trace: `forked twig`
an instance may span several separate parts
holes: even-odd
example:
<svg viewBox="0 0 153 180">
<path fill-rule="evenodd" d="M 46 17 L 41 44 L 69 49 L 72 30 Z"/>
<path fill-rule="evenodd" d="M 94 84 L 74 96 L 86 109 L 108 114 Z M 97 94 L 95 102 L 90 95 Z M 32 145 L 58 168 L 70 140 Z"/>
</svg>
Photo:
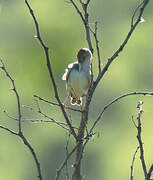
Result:
<svg viewBox="0 0 153 180">
<path fill-rule="evenodd" d="M 27 108 L 33 111 L 34 112 L 36 112 L 40 114 L 45 118 L 49 119 L 50 121 L 50 122 L 54 123 L 59 126 L 66 130 L 67 131 L 69 131 L 69 129 L 65 127 L 69 126 L 67 124 L 67 123 L 57 121 L 45 113 L 43 112 L 39 109 L 38 110 L 32 107 L 25 105 L 22 106 L 26 108 Z"/>
<path fill-rule="evenodd" d="M 135 10 L 131 19 L 131 27 L 133 27 L 134 21 L 135 16 L 137 12 L 141 7 L 143 5 L 144 1 L 138 5 Z"/>
<path fill-rule="evenodd" d="M 80 2 L 81 5 L 83 10 L 83 14 L 77 5 L 74 1 L 75 0 L 70 0 L 70 1 L 79 15 L 84 25 L 86 33 L 86 39 L 88 43 L 89 48 L 93 54 L 94 49 L 93 48 L 93 47 L 90 34 L 89 18 L 88 10 L 88 6 L 90 2 L 90 0 L 86 0 L 88 1 L 85 3 L 81 1 Z"/>
<path fill-rule="evenodd" d="M 20 98 L 15 85 L 14 81 L 6 69 L 4 64 L 1 58 L 0 61 L 2 65 L 2 67 L 0 67 L 5 73 L 7 77 L 8 77 L 12 84 L 13 88 L 12 90 L 14 91 L 17 101 L 17 104 L 18 108 L 17 106 L 18 112 L 18 121 L 19 125 L 18 123 L 19 131 L 19 135 L 21 132 L 21 127 L 22 129 L 21 124 L 22 126 L 21 121 L 21 109 Z"/>
<path fill-rule="evenodd" d="M 153 96 L 153 92 L 132 92 L 130 93 L 124 94 L 116 98 L 109 103 L 105 106 L 104 107 L 100 114 L 99 114 L 97 118 L 94 122 L 92 126 L 89 131 L 89 135 L 93 133 L 93 130 L 97 124 L 101 119 L 105 111 L 113 104 L 119 101 L 120 100 L 125 98 L 129 96 L 138 95 L 149 96 Z M 88 137 L 87 140 L 85 141 L 88 141 Z"/>
<path fill-rule="evenodd" d="M 144 149 L 142 139 L 142 131 L 141 118 L 143 111 L 142 107 L 143 103 L 142 101 L 139 101 L 137 107 L 139 111 L 138 112 L 137 118 L 138 124 L 137 126 L 134 122 L 134 126 L 136 127 L 137 131 L 137 138 L 139 145 L 139 146 L 136 151 L 134 155 L 131 167 L 131 180 L 133 180 L 133 168 L 136 154 L 139 149 L 140 149 L 140 159 L 144 175 L 145 179 L 146 180 L 151 180 L 151 176 L 153 171 L 153 164 L 151 165 L 149 170 L 148 171 L 147 173 L 147 168 L 144 156 Z"/>
<path fill-rule="evenodd" d="M 140 23 L 142 15 L 143 15 L 144 10 L 146 6 L 149 2 L 149 0 L 143 0 L 139 13 L 139 14 L 135 22 L 131 27 L 129 31 L 124 40 L 120 46 L 112 56 L 112 57 L 108 59 L 108 61 L 104 67 L 102 71 L 98 76 L 95 82 L 94 83 L 93 88 L 91 93 L 91 97 L 95 89 L 99 83 L 99 82 L 105 74 L 112 63 L 119 55 L 122 51 L 131 37 L 138 24 Z"/>
<path fill-rule="evenodd" d="M 32 17 L 35 25 L 37 36 L 38 39 L 45 53 L 46 58 L 47 66 L 51 81 L 53 86 L 55 97 L 57 101 L 58 102 L 64 117 L 71 131 L 71 132 L 75 139 L 77 139 L 77 136 L 75 131 L 73 127 L 72 126 L 72 125 L 64 108 L 63 104 L 62 104 L 58 94 L 58 92 L 55 80 L 52 69 L 51 62 L 50 64 L 49 48 L 47 47 L 42 39 L 40 32 L 39 25 L 32 9 L 27 0 L 25 0 L 25 4 L 26 4 L 29 10 L 30 14 Z"/>
<path fill-rule="evenodd" d="M 143 144 L 141 136 L 142 131 L 141 130 L 141 118 L 143 111 L 142 106 L 143 102 L 141 101 L 139 101 L 137 107 L 139 109 L 137 118 L 138 122 L 137 131 L 138 131 L 137 133 L 137 137 L 140 149 L 140 158 L 142 166 L 145 179 L 147 180 L 147 174 L 148 176 L 147 171 L 146 164 L 144 156 L 144 151 Z"/>
<path fill-rule="evenodd" d="M 12 84 L 14 93 L 15 93 L 17 99 L 17 103 L 18 117 L 18 132 L 15 132 L 8 128 L 1 126 L 0 127 L 0 128 L 5 130 L 11 133 L 12 134 L 17 135 L 28 148 L 30 151 L 35 162 L 38 174 L 38 176 L 39 180 L 43 180 L 42 174 L 41 171 L 40 164 L 37 157 L 36 153 L 31 145 L 27 139 L 24 135 L 22 129 L 22 122 L 21 107 L 20 98 L 17 90 L 16 87 L 15 83 L 11 76 L 8 72 L 1 58 L 0 61 L 2 65 L 0 68 L 4 71 L 7 77 L 8 77 Z"/>
</svg>

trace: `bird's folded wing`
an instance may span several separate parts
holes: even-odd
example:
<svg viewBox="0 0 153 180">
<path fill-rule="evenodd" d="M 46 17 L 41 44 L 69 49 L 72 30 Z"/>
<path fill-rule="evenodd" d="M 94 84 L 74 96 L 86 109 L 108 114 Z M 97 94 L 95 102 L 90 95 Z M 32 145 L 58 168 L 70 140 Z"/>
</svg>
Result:
<svg viewBox="0 0 153 180">
<path fill-rule="evenodd" d="M 76 66 L 78 66 L 78 62 L 74 62 L 74 63 L 69 64 L 67 69 L 65 69 L 65 71 L 62 77 L 62 80 L 67 80 L 70 72 L 71 72 L 71 69 Z"/>
</svg>

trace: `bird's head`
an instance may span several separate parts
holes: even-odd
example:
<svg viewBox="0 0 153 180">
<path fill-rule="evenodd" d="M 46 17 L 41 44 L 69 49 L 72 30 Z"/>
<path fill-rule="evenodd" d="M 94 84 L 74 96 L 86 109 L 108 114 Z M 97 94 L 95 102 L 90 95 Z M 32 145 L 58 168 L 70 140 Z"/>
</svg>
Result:
<svg viewBox="0 0 153 180">
<path fill-rule="evenodd" d="M 80 63 L 82 63 L 86 61 L 89 63 L 91 63 L 92 58 L 92 54 L 90 50 L 86 48 L 81 48 L 83 49 L 80 49 L 77 55 L 78 61 Z"/>
</svg>

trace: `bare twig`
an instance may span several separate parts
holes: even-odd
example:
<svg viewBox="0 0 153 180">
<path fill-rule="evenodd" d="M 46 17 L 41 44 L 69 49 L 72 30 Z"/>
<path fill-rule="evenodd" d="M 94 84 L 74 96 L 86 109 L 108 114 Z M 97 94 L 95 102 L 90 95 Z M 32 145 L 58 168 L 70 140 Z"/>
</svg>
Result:
<svg viewBox="0 0 153 180">
<path fill-rule="evenodd" d="M 35 152 L 33 148 L 30 144 L 27 139 L 23 134 L 24 133 L 20 133 L 20 134 L 15 132 L 10 129 L 0 125 L 0 128 L 6 130 L 8 132 L 21 138 L 21 139 L 28 148 L 32 154 L 33 157 L 35 161 L 38 173 L 38 178 L 41 180 L 43 180 L 41 172 L 40 164 L 37 157 Z"/>
<path fill-rule="evenodd" d="M 149 2 L 149 0 L 144 0 L 142 4 L 141 2 L 142 6 L 139 13 L 138 17 L 136 21 L 133 25 L 134 26 L 131 26 L 130 30 L 127 35 L 125 39 L 121 45 L 118 49 L 112 56 L 112 57 L 108 59 L 108 61 L 104 67 L 101 73 L 97 78 L 94 84 L 95 88 L 96 87 L 98 83 L 106 72 L 113 61 L 117 58 L 120 53 L 124 48 L 128 41 L 131 37 L 132 34 L 139 23 L 141 19 L 143 13 L 146 6 Z"/>
<path fill-rule="evenodd" d="M 133 180 L 133 172 L 134 164 L 136 156 L 137 153 L 140 147 L 138 146 L 133 156 L 131 167 L 131 176 L 130 180 Z"/>
<path fill-rule="evenodd" d="M 82 13 L 79 9 L 77 5 L 74 1 L 75 0 L 70 0 L 70 1 L 76 10 L 77 12 L 80 16 L 83 22 L 85 23 L 85 21 L 84 17 Z"/>
<path fill-rule="evenodd" d="M 4 64 L 1 58 L 0 61 L 2 65 L 2 67 L 0 67 L 5 73 L 6 75 L 10 80 L 12 84 L 13 88 L 12 90 L 14 91 L 17 101 L 17 104 L 18 108 L 17 106 L 18 112 L 18 121 L 19 125 L 18 123 L 19 127 L 19 134 L 20 134 L 22 130 L 21 127 L 22 129 L 21 124 L 22 126 L 21 121 L 21 107 L 20 98 L 15 85 L 14 81 L 6 69 Z"/>
<path fill-rule="evenodd" d="M 153 164 L 152 164 L 148 172 L 147 176 L 147 180 L 152 180 L 150 179 L 153 172 Z"/>
<path fill-rule="evenodd" d="M 50 120 L 38 119 L 23 119 L 22 117 L 22 122 L 26 122 L 39 123 L 49 123 L 53 122 L 51 118 L 48 119 Z M 13 120 L 18 121 L 18 119 L 14 117 L 9 115 L 5 110 L 4 112 L 8 118 L 12 119 Z M 35 110 L 32 108 L 33 107 L 26 106 L 26 108 L 28 108 L 33 111 Z M 62 122 L 58 122 L 61 123 L 63 125 L 67 126 L 67 124 Z M 41 113 L 37 110 L 34 111 L 38 112 Z M 23 106 L 24 108 L 24 105 Z"/>
<path fill-rule="evenodd" d="M 141 2 L 142 5 L 139 12 L 138 16 L 135 22 L 131 27 L 124 40 L 120 46 L 112 56 L 112 57 L 108 59 L 108 61 L 103 68 L 101 73 L 98 76 L 96 80 L 93 84 L 92 88 L 90 89 L 88 99 L 89 97 L 89 104 L 91 101 L 91 99 L 94 92 L 96 88 L 100 81 L 108 70 L 108 69 L 112 63 L 119 55 L 122 51 L 131 37 L 134 31 L 141 20 L 141 18 L 144 12 L 144 10 L 146 6 L 149 2 L 149 0 L 143 0 L 142 4 Z"/>
<path fill-rule="evenodd" d="M 69 152 L 69 146 L 70 138 L 71 134 L 69 133 L 67 133 L 66 148 L 65 146 L 66 154 L 66 158 L 68 156 Z M 68 166 L 68 162 L 67 160 L 65 167 L 66 165 L 66 176 L 68 180 L 70 179 L 69 171 Z"/>
<path fill-rule="evenodd" d="M 88 5 L 90 2 L 90 0 L 87 0 L 86 4 Z"/>
<path fill-rule="evenodd" d="M 37 95 L 34 95 L 35 98 L 39 99 L 39 100 L 47 103 L 54 106 L 61 106 L 59 104 L 49 101 Z M 78 109 L 73 108 L 66 106 L 65 108 L 70 110 L 82 113 L 82 111 Z"/>
<path fill-rule="evenodd" d="M 50 122 L 54 123 L 61 127 L 67 131 L 69 131 L 69 129 L 64 126 L 68 126 L 67 123 L 57 121 L 49 116 L 49 115 L 46 114 L 39 109 L 38 110 L 33 108 L 33 107 L 28 106 L 24 105 L 22 106 L 26 108 L 27 108 L 40 114 L 44 117 L 50 120 Z"/>
<path fill-rule="evenodd" d="M 132 117 L 132 121 L 135 127 L 137 128 L 137 126 L 134 120 L 133 115 Z"/>
<path fill-rule="evenodd" d="M 14 135 L 17 135 L 18 137 L 18 133 L 13 131 L 13 130 L 10 129 L 0 125 L 0 128 L 5 130 Z"/>
<path fill-rule="evenodd" d="M 99 122 L 103 115 L 106 110 L 113 104 L 119 101 L 120 100 L 125 98 L 129 96 L 138 95 L 149 96 L 153 96 L 153 92 L 133 92 L 125 94 L 124 94 L 116 98 L 106 105 L 98 116 L 98 117 L 93 124 L 89 132 L 89 134 L 91 134 L 94 128 L 98 122 Z"/>
<path fill-rule="evenodd" d="M 51 120 L 37 119 L 24 119 L 21 121 L 26 122 L 39 123 L 52 123 L 52 121 Z M 67 131 L 69 130 L 67 129 L 66 129 Z M 60 122 L 59 121 L 59 123 L 60 123 Z"/>
<path fill-rule="evenodd" d="M 134 122 L 134 124 L 137 130 L 137 138 L 139 145 L 139 146 L 136 151 L 134 155 L 133 160 L 131 167 L 131 180 L 133 180 L 133 169 L 135 157 L 138 150 L 139 148 L 140 150 L 140 158 L 143 171 L 145 179 L 146 180 L 151 180 L 151 176 L 153 171 L 153 163 L 151 166 L 149 170 L 148 171 L 147 173 L 146 161 L 145 163 L 144 153 L 144 149 L 141 134 L 142 136 L 142 132 L 141 119 L 143 111 L 142 107 L 143 103 L 142 101 L 139 101 L 137 107 L 139 109 L 137 117 L 138 124 L 137 126 Z"/>
<path fill-rule="evenodd" d="M 35 101 L 37 106 L 38 112 L 41 112 L 40 106 L 38 100 L 36 98 Z"/>
<path fill-rule="evenodd" d="M 4 110 L 3 112 L 5 113 L 7 117 L 16 121 L 18 121 L 18 118 L 16 118 L 12 116 L 11 116 Z"/>
<path fill-rule="evenodd" d="M 80 16 L 85 28 L 86 34 L 86 39 L 88 43 L 89 48 L 93 54 L 94 49 L 93 48 L 91 39 L 90 34 L 89 18 L 88 10 L 88 6 L 90 2 L 90 0 L 86 0 L 88 1 L 85 3 L 80 0 L 80 4 L 81 4 L 83 11 L 83 15 L 82 13 L 78 6 L 77 5 L 74 1 L 75 0 L 70 0 L 70 1 L 79 15 Z"/>
<path fill-rule="evenodd" d="M 43 177 L 42 176 L 40 164 L 36 154 L 32 146 L 27 139 L 23 134 L 22 132 L 20 135 L 19 133 L 19 136 L 25 145 L 27 146 L 31 153 L 35 161 L 38 173 L 38 179 L 43 180 Z"/>
<path fill-rule="evenodd" d="M 98 22 L 96 20 L 95 24 L 95 27 L 93 31 L 90 27 L 90 30 L 92 33 L 94 37 L 96 45 L 97 56 L 98 58 L 98 65 L 99 73 L 101 73 L 101 58 L 99 45 L 99 41 L 97 35 L 98 31 L 97 33 L 98 29 Z"/>
<path fill-rule="evenodd" d="M 43 180 L 42 174 L 41 171 L 40 164 L 38 160 L 37 156 L 33 148 L 27 139 L 24 135 L 22 129 L 21 123 L 22 123 L 21 107 L 21 106 L 19 94 L 18 94 L 14 80 L 12 78 L 5 67 L 4 63 L 3 62 L 1 58 L 0 61 L 2 65 L 2 67 L 0 67 L 5 73 L 7 77 L 8 77 L 12 84 L 14 93 L 15 93 L 17 99 L 17 103 L 18 117 L 18 133 L 15 132 L 8 128 L 1 126 L 0 127 L 1 128 L 15 135 L 16 135 L 21 138 L 21 139 L 28 148 L 30 151 L 35 162 L 38 174 L 38 176 L 39 180 Z"/>
<path fill-rule="evenodd" d="M 64 117 L 71 131 L 71 132 L 75 139 L 77 139 L 77 136 L 75 131 L 72 126 L 70 121 L 64 108 L 63 104 L 62 104 L 58 94 L 58 92 L 56 84 L 52 70 L 52 67 L 50 62 L 49 49 L 45 44 L 43 40 L 42 39 L 39 28 L 39 25 L 32 9 L 29 4 L 27 0 L 25 0 L 25 4 L 26 4 L 33 19 L 35 26 L 37 34 L 37 37 L 45 53 L 46 58 L 47 66 L 51 81 L 52 82 L 54 91 L 55 97 L 57 101 L 58 102 Z"/>
<path fill-rule="evenodd" d="M 133 27 L 134 21 L 135 16 L 139 9 L 140 9 L 144 2 L 143 2 L 139 4 L 136 8 L 131 19 L 131 27 Z"/>
<path fill-rule="evenodd" d="M 141 130 L 141 118 L 143 111 L 142 106 L 143 102 L 141 101 L 139 101 L 137 107 L 139 110 L 137 118 L 138 121 L 137 132 L 138 130 L 137 137 L 140 149 L 140 158 L 144 174 L 145 179 L 147 180 L 147 174 L 148 176 L 147 171 L 144 155 L 144 151 L 143 144 L 141 136 L 142 131 Z"/>
<path fill-rule="evenodd" d="M 99 73 L 101 73 L 101 58 L 99 46 L 99 43 L 97 35 L 97 31 L 98 27 L 96 26 L 98 26 L 98 22 L 95 22 L 95 31 L 94 36 L 96 44 L 96 47 L 98 59 L 98 63 Z"/>
<path fill-rule="evenodd" d="M 66 164 L 68 160 L 71 156 L 76 150 L 79 144 L 76 144 L 76 145 L 72 150 L 70 153 L 69 152 L 63 162 L 59 168 L 56 173 L 56 180 L 60 179 L 59 178 L 59 176 L 62 170 Z"/>
</svg>

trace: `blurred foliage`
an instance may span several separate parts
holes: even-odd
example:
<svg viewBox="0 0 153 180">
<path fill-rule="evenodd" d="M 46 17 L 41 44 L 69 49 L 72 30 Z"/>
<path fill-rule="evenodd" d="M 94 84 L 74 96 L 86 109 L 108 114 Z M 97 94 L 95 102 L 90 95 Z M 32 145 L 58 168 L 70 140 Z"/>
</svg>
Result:
<svg viewBox="0 0 153 180">
<path fill-rule="evenodd" d="M 137 111 L 136 106 L 139 100 L 144 101 L 144 111 L 142 123 L 143 125 L 143 137 L 147 167 L 149 167 L 153 161 L 152 151 L 153 149 L 152 133 L 153 121 L 153 102 L 152 97 L 138 97 L 129 97 L 116 104 L 111 106 L 104 115 L 102 121 L 98 124 L 95 137 L 90 141 L 84 154 L 83 167 L 83 173 L 88 180 L 109 180 L 111 179 L 126 180 L 130 179 L 130 167 L 133 155 L 138 145 L 136 138 L 136 130 L 131 120 L 132 114 L 136 121 Z M 38 42 L 34 37 L 35 33 L 35 29 L 33 21 L 23 1 L 15 0 L 0 0 L 0 56 L 4 61 L 9 72 L 15 81 L 18 90 L 20 94 L 22 104 L 29 105 L 36 108 L 33 96 L 35 94 L 39 95 L 50 100 L 55 101 L 52 87 L 47 70 L 44 53 Z M 146 8 L 144 15 L 145 22 L 139 25 L 124 50 L 112 65 L 97 89 L 94 95 L 90 109 L 89 124 L 94 121 L 104 105 L 114 98 L 126 92 L 139 91 L 152 91 L 153 87 L 152 79 L 153 75 L 153 64 L 152 55 L 153 49 L 152 36 L 153 22 L 152 15 L 153 3 L 151 0 L 150 3 Z M 39 23 L 42 36 L 46 43 L 50 49 L 51 62 L 62 102 L 66 96 L 65 85 L 61 77 L 68 63 L 75 61 L 77 51 L 82 47 L 87 47 L 83 26 L 78 15 L 70 3 L 68 3 L 64 0 L 60 1 L 52 0 L 29 0 Z M 95 21 L 98 21 L 99 38 L 103 65 L 107 60 L 120 45 L 129 30 L 131 17 L 136 7 L 140 1 L 125 1 L 121 0 L 115 1 L 105 1 L 93 0 L 90 4 L 90 24 L 92 28 Z M 43 173 L 45 180 L 54 179 L 56 170 L 64 158 L 65 152 L 66 134 L 64 130 L 51 123 L 32 123 L 24 122 L 23 126 L 25 134 L 28 138 L 35 149 L 42 166 Z M 37 173 L 33 159 L 29 152 L 17 137 L 9 134 L 1 129 L 0 132 L 0 179 L 9 180 L 27 179 L 36 180 Z M 16 98 L 11 90 L 11 84 L 6 75 L 0 71 L 0 124 L 17 130 L 17 122 L 10 119 L 3 112 L 4 109 L 13 117 L 17 116 Z M 57 120 L 64 121 L 62 115 L 57 107 L 47 106 L 43 103 L 40 103 L 42 110 Z M 134 177 L 139 180 L 144 179 L 138 153 L 136 160 L 134 171 Z M 38 114 L 22 107 L 23 119 L 43 119 Z M 78 124 L 79 118 L 77 113 L 68 112 L 71 117 L 74 124 Z M 93 64 L 95 75 L 97 72 L 97 58 L 94 54 Z M 72 139 L 70 144 L 73 145 Z"/>
</svg>

